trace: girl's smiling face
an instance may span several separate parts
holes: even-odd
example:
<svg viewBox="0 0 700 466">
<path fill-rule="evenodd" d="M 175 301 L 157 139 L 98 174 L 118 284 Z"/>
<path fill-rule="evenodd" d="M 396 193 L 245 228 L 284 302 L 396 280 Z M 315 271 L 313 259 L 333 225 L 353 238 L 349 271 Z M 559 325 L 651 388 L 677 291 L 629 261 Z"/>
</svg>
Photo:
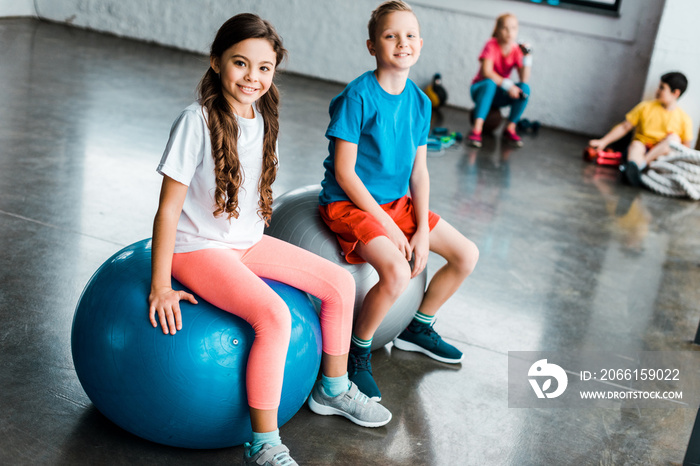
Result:
<svg viewBox="0 0 700 466">
<path fill-rule="evenodd" d="M 220 75 L 223 94 L 238 116 L 245 118 L 254 118 L 252 105 L 270 89 L 274 75 L 276 60 L 276 54 L 270 42 L 265 39 L 247 39 L 235 44 L 224 52 L 221 57 L 211 57 L 210 61 L 212 69 Z"/>
<path fill-rule="evenodd" d="M 406 11 L 396 11 L 383 16 L 377 26 L 377 32 L 374 40 L 368 40 L 367 45 L 371 55 L 376 56 L 378 67 L 400 70 L 407 70 L 416 63 L 419 57 L 423 42 L 420 36 L 420 30 L 418 22 L 414 14 Z"/>
</svg>

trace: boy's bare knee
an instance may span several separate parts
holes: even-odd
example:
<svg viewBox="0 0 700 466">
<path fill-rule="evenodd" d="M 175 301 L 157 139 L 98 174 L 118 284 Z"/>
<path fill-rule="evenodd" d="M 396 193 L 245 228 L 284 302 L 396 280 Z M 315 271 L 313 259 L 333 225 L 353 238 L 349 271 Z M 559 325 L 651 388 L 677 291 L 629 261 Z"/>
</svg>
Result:
<svg viewBox="0 0 700 466">
<path fill-rule="evenodd" d="M 633 140 L 629 145 L 628 147 L 628 151 L 631 152 L 642 152 L 642 153 L 646 151 L 646 147 L 642 142 L 637 140 Z"/>
<path fill-rule="evenodd" d="M 644 161 L 646 151 L 646 147 L 641 141 L 635 140 L 630 143 L 628 150 L 628 160 L 634 162 L 638 164 Z"/>
<path fill-rule="evenodd" d="M 456 267 L 460 274 L 465 277 L 471 274 L 475 268 L 479 258 L 479 251 L 477 246 L 471 241 L 465 238 L 465 243 L 463 247 L 460 247 L 459 251 L 452 263 Z"/>
<path fill-rule="evenodd" d="M 664 141 L 671 143 L 672 142 L 677 143 L 681 143 L 681 139 L 680 138 L 677 134 L 673 133 L 671 133 L 666 137 Z"/>
<path fill-rule="evenodd" d="M 396 261 L 385 267 L 380 275 L 381 287 L 394 298 L 398 298 L 408 286 L 411 276 L 410 264 L 404 261 Z"/>
</svg>

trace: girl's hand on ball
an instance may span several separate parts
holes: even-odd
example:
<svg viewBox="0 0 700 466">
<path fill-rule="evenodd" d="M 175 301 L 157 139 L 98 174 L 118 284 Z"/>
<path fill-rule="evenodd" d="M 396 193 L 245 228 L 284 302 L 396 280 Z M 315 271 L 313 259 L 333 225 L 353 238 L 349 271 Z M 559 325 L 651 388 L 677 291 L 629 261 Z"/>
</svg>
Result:
<svg viewBox="0 0 700 466">
<path fill-rule="evenodd" d="M 150 293 L 149 300 L 150 305 L 149 310 L 149 315 L 150 321 L 153 327 L 157 327 L 159 321 L 164 334 L 170 334 L 174 335 L 177 330 L 182 330 L 182 320 L 179 302 L 181 300 L 186 300 L 194 304 L 198 304 L 193 295 L 184 291 L 167 289 Z M 156 320 L 156 312 L 158 315 L 158 320 Z"/>
</svg>

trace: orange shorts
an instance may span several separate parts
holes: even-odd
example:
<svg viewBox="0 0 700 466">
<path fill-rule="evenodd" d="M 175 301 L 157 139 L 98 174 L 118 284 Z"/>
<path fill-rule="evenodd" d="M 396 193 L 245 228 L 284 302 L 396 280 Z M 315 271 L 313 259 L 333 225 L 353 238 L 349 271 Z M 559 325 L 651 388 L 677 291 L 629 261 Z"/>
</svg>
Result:
<svg viewBox="0 0 700 466">
<path fill-rule="evenodd" d="M 387 232 L 377 219 L 369 213 L 360 209 L 350 201 L 337 201 L 319 207 L 321 216 L 325 222 L 336 235 L 348 263 L 355 264 L 366 262 L 355 250 L 359 240 L 364 244 L 379 236 L 388 236 Z M 410 241 L 417 228 L 414 206 L 410 197 L 407 195 L 392 202 L 380 206 L 387 212 Z M 438 215 L 429 210 L 429 227 L 431 232 L 440 219 Z"/>
</svg>

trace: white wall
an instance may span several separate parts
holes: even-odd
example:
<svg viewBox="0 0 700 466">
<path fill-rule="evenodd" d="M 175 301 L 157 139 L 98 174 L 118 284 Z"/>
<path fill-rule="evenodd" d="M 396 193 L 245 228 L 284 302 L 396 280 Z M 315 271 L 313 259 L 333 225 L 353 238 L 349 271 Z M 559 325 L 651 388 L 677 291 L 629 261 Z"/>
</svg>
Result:
<svg viewBox="0 0 700 466">
<path fill-rule="evenodd" d="M 694 0 L 666 0 L 666 6 L 663 13 L 649 70 L 644 92 L 645 98 L 653 98 L 655 90 L 658 86 L 660 76 L 669 71 L 680 71 L 688 77 L 689 83 L 688 89 L 683 95 L 679 101 L 680 106 L 690 115 L 694 123 L 694 134 L 697 138 L 700 121 L 700 50 L 697 46 L 700 42 L 700 1 Z"/>
<path fill-rule="evenodd" d="M 33 0 L 0 0 L 0 17 L 11 17 L 32 16 L 36 16 Z"/>
<path fill-rule="evenodd" d="M 625 114 L 642 97 L 659 20 L 664 6 L 664 0 L 624 0 L 621 18 L 616 18 L 506 0 L 415 0 L 414 8 L 421 24 L 424 43 L 422 55 L 411 76 L 420 86 L 426 85 L 436 71 L 441 73 L 452 105 L 468 108 L 473 106 L 468 92 L 469 84 L 478 67 L 477 56 L 492 30 L 495 16 L 504 11 L 512 11 L 521 18 L 520 36 L 531 41 L 535 47 L 535 63 L 531 80 L 532 98 L 526 116 L 547 125 L 584 133 L 599 134 L 605 132 Z M 379 0 L 148 0 L 36 0 L 39 15 L 47 19 L 205 53 L 217 29 L 224 20 L 237 13 L 247 11 L 258 13 L 276 25 L 290 53 L 287 70 L 332 81 L 347 82 L 375 65 L 365 48 L 367 19 Z M 692 3 L 698 0 L 668 0 Z"/>
</svg>

